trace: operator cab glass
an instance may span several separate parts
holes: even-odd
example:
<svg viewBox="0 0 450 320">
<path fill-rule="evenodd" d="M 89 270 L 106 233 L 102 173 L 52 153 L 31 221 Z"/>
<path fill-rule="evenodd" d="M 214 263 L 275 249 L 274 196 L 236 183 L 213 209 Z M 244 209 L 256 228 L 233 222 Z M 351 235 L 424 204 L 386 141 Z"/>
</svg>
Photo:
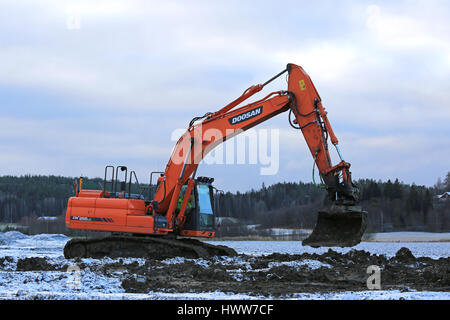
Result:
<svg viewBox="0 0 450 320">
<path fill-rule="evenodd" d="M 199 209 L 199 227 L 212 228 L 214 224 L 214 216 L 212 208 L 210 186 L 205 184 L 199 184 L 197 188 L 198 199 Z"/>
<path fill-rule="evenodd" d="M 194 201 L 192 210 L 186 209 L 186 222 L 183 228 L 187 230 L 198 231 L 214 231 L 215 227 L 214 222 L 215 215 L 213 209 L 213 192 L 211 184 L 207 183 L 200 182 L 196 182 L 193 192 L 195 196 L 195 201 Z M 184 193 L 183 196 L 184 199 Z"/>
</svg>

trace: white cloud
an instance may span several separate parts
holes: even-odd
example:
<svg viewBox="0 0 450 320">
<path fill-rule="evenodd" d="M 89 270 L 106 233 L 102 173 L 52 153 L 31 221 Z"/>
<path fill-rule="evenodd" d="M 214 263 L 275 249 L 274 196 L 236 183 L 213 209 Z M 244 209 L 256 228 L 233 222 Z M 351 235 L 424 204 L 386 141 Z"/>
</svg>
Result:
<svg viewBox="0 0 450 320">
<path fill-rule="evenodd" d="M 69 15 L 73 14 L 76 15 L 92 15 L 97 17 L 102 16 L 120 16 L 131 12 L 137 10 L 134 8 L 133 10 L 133 1 L 128 2 L 113 0 L 98 0 L 94 2 L 85 0 L 73 0 L 71 1 L 60 1 L 65 5 L 66 13 Z"/>
<path fill-rule="evenodd" d="M 367 7 L 367 26 L 374 35 L 377 40 L 381 43 L 389 46 L 412 50 L 425 48 L 429 50 L 441 49 L 446 51 L 450 50 L 449 43 L 443 39 L 450 40 L 449 36 L 445 33 L 441 33 L 449 30 L 448 25 L 440 25 L 439 21 L 434 20 L 437 17 L 424 17 L 419 13 L 414 13 L 410 15 L 398 14 L 387 12 L 377 5 L 371 5 Z"/>
<path fill-rule="evenodd" d="M 324 42 L 310 44 L 310 47 L 298 48 L 293 52 L 285 51 L 276 52 L 275 56 L 280 65 L 287 61 L 292 62 L 298 61 L 305 69 L 308 73 L 315 74 L 317 80 L 330 83 L 340 83 L 343 79 L 347 79 L 348 75 L 355 72 L 355 60 L 357 60 L 357 53 L 355 49 L 345 44 L 339 44 Z"/>
<path fill-rule="evenodd" d="M 19 89 L 29 97 L 29 104 L 18 105 L 10 98 L 0 97 L 0 107 L 5 109 L 3 123 L 10 132 L 0 134 L 0 147 L 16 151 L 7 157 L 36 159 L 44 167 L 48 150 L 66 160 L 78 153 L 80 168 L 91 168 L 93 158 L 102 163 L 125 155 L 144 171 L 150 169 L 147 160 L 164 167 L 174 143 L 170 138 L 172 130 L 186 124 L 194 116 L 217 110 L 238 96 L 249 86 L 264 81 L 285 67 L 288 62 L 299 64 L 310 74 L 329 113 L 329 118 L 341 143 L 345 159 L 353 164 L 360 177 L 372 175 L 384 177 L 398 170 L 411 180 L 428 159 L 447 157 L 450 114 L 450 22 L 446 2 L 360 2 L 282 3 L 260 2 L 257 7 L 246 2 L 121 1 L 30 1 L 1 3 L 0 20 L 0 86 L 2 90 Z M 300 133 L 289 128 L 284 115 L 258 127 L 280 128 L 280 179 L 310 178 L 312 159 Z M 448 169 L 440 162 L 421 180 L 431 184 Z M 58 105 L 58 120 L 51 120 L 55 106 L 46 110 L 39 98 L 52 94 Z M 80 16 L 80 29 L 68 30 L 66 26 L 68 15 Z M 253 98 L 258 99 L 271 90 L 286 89 L 283 78 Z M 10 160 L 3 170 L 21 170 L 23 162 Z M 38 120 L 27 115 L 34 108 L 33 101 L 43 109 Z M 382 174 L 376 167 L 380 163 L 391 171 Z M 64 165 L 52 165 L 61 173 L 67 172 Z M 117 131 L 107 128 L 105 122 L 123 129 Z M 44 147 L 40 152 L 37 148 L 25 149 L 29 144 Z M 7 143 L 14 139 L 20 142 L 14 147 Z M 373 156 L 371 163 L 364 155 Z M 88 118 L 89 124 L 81 123 Z"/>
<path fill-rule="evenodd" d="M 45 120 L 38 121 L 0 117 L 0 140 L 2 147 L 2 153 L 0 157 L 0 162 L 6 164 L 2 168 L 15 172 L 39 174 L 41 170 L 48 172 L 54 169 L 56 173 L 78 175 L 82 173 L 91 176 L 102 176 L 104 166 L 108 164 L 122 165 L 125 160 L 136 165 L 132 169 L 141 173 L 140 177 L 147 177 L 147 173 L 154 168 L 149 168 L 149 165 L 157 165 L 159 169 L 163 167 L 170 157 L 171 145 L 163 145 L 146 135 L 145 126 L 138 130 L 133 130 L 132 124 L 128 120 L 121 119 L 117 122 L 110 122 L 110 129 L 91 127 L 73 121 Z"/>
</svg>

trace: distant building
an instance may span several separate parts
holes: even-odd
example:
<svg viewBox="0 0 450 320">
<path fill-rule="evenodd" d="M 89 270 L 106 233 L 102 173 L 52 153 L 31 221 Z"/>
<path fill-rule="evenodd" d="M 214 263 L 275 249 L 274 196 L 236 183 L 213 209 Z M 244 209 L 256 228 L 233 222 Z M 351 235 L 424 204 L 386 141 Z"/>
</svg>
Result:
<svg viewBox="0 0 450 320">
<path fill-rule="evenodd" d="M 216 226 L 225 225 L 235 225 L 239 224 L 239 220 L 235 218 L 227 217 L 216 217 L 215 222 Z"/>
<path fill-rule="evenodd" d="M 441 195 L 437 195 L 436 198 L 443 200 L 445 200 L 450 199 L 450 192 L 445 192 Z"/>
<path fill-rule="evenodd" d="M 52 222 L 56 221 L 58 217 L 52 216 L 43 216 L 41 217 L 40 217 L 36 220 L 43 221 L 47 221 Z"/>
</svg>

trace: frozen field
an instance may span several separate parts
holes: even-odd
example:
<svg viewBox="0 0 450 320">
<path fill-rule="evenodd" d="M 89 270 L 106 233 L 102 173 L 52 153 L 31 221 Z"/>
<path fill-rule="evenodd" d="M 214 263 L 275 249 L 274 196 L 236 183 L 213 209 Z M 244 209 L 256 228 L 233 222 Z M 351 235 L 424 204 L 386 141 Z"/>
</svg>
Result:
<svg viewBox="0 0 450 320">
<path fill-rule="evenodd" d="M 343 248 L 333 247 L 332 250 L 342 253 L 346 253 L 353 249 L 367 251 L 376 254 L 382 254 L 392 258 L 401 247 L 407 247 L 416 257 L 425 256 L 435 259 L 442 257 L 448 257 L 450 252 L 450 242 L 363 242 L 351 248 Z M 254 255 L 258 255 L 276 253 L 296 254 L 309 253 L 314 253 L 321 254 L 327 252 L 330 248 L 328 247 L 314 248 L 307 246 L 302 246 L 299 241 L 213 241 L 209 243 L 224 245 L 235 249 L 239 253 Z"/>
<path fill-rule="evenodd" d="M 419 232 L 387 232 L 383 233 L 378 233 L 366 235 L 370 238 L 370 241 L 381 242 L 450 242 L 450 233 L 441 233 Z"/>
<path fill-rule="evenodd" d="M 112 272 L 99 272 L 104 264 L 119 264 L 125 267 L 135 264 L 140 265 L 145 263 L 145 259 L 81 259 L 83 268 L 75 272 L 67 272 L 67 268 L 76 264 L 75 261 L 67 260 L 63 257 L 63 247 L 69 238 L 63 235 L 48 235 L 44 234 L 32 236 L 24 235 L 18 232 L 0 233 L 0 299 L 157 299 L 255 299 L 262 298 L 254 295 L 228 293 L 219 291 L 198 293 L 149 292 L 145 294 L 126 293 L 121 285 L 120 268 Z M 294 299 L 450 299 L 450 292 L 417 292 L 413 290 L 408 292 L 402 292 L 398 290 L 356 291 L 333 293 L 305 293 L 299 292 L 288 297 Z M 300 242 L 294 241 L 215 241 L 211 243 L 225 245 L 233 248 L 239 253 L 244 253 L 248 255 L 259 256 L 274 253 L 300 254 L 305 252 L 321 254 L 327 252 L 329 248 L 323 248 L 315 249 L 301 246 Z M 392 257 L 401 247 L 408 247 L 416 257 L 425 256 L 435 259 L 449 256 L 450 248 L 450 242 L 435 242 L 429 243 L 407 242 L 403 243 L 397 242 L 363 242 L 352 249 L 363 250 Z M 50 271 L 37 270 L 25 270 L 18 268 L 18 261 L 25 258 L 43 258 L 54 267 Z M 333 248 L 334 251 L 345 253 L 351 250 L 350 248 Z M 175 264 L 181 262 L 174 259 L 169 260 L 162 263 Z M 201 265 L 205 263 L 202 259 L 193 259 L 196 264 Z M 231 258 L 235 264 L 240 264 L 239 257 Z M 317 261 L 310 261 L 311 269 Z M 80 280 L 77 284 L 76 279 Z"/>
</svg>

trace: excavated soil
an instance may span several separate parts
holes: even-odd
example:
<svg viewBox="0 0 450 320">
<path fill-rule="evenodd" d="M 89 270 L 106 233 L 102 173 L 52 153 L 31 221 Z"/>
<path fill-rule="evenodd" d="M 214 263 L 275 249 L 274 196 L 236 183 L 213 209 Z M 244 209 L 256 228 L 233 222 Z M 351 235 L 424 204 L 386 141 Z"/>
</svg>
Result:
<svg viewBox="0 0 450 320">
<path fill-rule="evenodd" d="M 32 257 L 28 258 L 18 259 L 17 264 L 16 270 L 19 271 L 61 271 L 66 269 L 66 266 L 60 267 L 62 266 L 56 266 L 51 263 L 48 262 L 46 258 L 40 257 Z M 4 258 L 7 259 L 8 257 Z M 1 264 L 1 259 L 0 262 Z"/>
<path fill-rule="evenodd" d="M 345 254 L 330 250 L 324 254 L 303 254 L 299 255 L 275 254 L 259 257 L 243 255 L 232 258 L 213 258 L 197 260 L 189 259 L 180 259 L 171 263 L 165 261 L 149 260 L 143 265 L 136 264 L 127 266 L 126 273 L 121 285 L 128 293 L 145 293 L 151 291 L 182 292 L 200 292 L 217 291 L 249 294 L 277 297 L 285 297 L 298 292 L 327 292 L 368 290 L 367 281 L 371 273 L 367 273 L 367 268 L 372 265 L 378 266 L 381 271 L 380 276 L 381 290 L 391 289 L 427 291 L 450 291 L 450 258 L 441 258 L 437 260 L 425 257 L 416 258 L 408 248 L 402 248 L 390 259 L 383 255 L 377 255 L 364 251 L 353 250 Z M 117 265 L 104 266 L 105 270 L 121 267 Z"/>
<path fill-rule="evenodd" d="M 437 291 L 450 292 L 450 257 L 435 259 L 424 257 L 415 257 L 408 248 L 401 248 L 392 258 L 363 251 L 352 250 L 344 254 L 331 250 L 323 254 L 311 254 L 307 253 L 295 255 L 276 253 L 264 256 L 254 256 L 242 254 L 232 257 L 213 257 L 197 259 L 187 258 L 155 259 L 79 259 L 67 260 L 67 265 L 55 264 L 50 260 L 39 257 L 24 258 L 17 260 L 16 271 L 64 271 L 68 265 L 75 263 L 82 270 L 88 270 L 100 276 L 117 279 L 126 293 L 170 292 L 168 293 L 207 292 L 221 291 L 226 293 L 247 294 L 259 297 L 288 298 L 296 293 L 318 293 L 348 291 L 366 291 L 368 278 L 371 274 L 367 273 L 367 267 L 374 265 L 381 269 L 380 280 L 382 290 L 396 289 L 403 291 Z M 9 257 L 0 259 L 0 266 L 13 263 L 13 259 Z"/>
</svg>

